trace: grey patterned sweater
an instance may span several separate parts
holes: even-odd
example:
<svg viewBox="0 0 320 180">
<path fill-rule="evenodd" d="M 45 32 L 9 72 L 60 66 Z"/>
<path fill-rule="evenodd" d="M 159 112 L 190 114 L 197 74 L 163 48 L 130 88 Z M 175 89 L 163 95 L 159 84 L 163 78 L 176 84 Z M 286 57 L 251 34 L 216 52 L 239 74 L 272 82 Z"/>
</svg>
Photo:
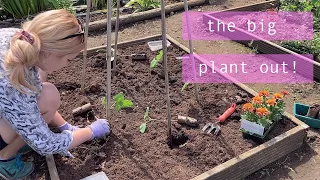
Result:
<svg viewBox="0 0 320 180">
<path fill-rule="evenodd" d="M 71 131 L 64 131 L 61 133 L 53 133 L 49 128 L 47 124 L 42 117 L 37 105 L 37 98 L 39 94 L 33 93 L 29 90 L 25 89 L 32 94 L 24 94 L 14 88 L 9 81 L 8 74 L 3 67 L 4 57 L 6 52 L 9 47 L 10 39 L 18 29 L 12 28 L 4 28 L 0 30 L 0 118 L 4 118 L 31 148 L 41 155 L 58 154 L 73 157 L 68 150 L 68 148 L 72 142 L 73 138 Z M 42 87 L 37 69 L 34 67 L 30 67 L 30 76 L 32 80 L 27 82 L 33 83 L 41 91 Z"/>
</svg>

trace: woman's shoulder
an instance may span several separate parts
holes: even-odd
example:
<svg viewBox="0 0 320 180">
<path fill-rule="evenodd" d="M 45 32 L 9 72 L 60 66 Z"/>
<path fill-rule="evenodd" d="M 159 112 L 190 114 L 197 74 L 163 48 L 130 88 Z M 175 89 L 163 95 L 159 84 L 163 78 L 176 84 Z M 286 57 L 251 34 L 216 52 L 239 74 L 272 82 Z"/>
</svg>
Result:
<svg viewBox="0 0 320 180">
<path fill-rule="evenodd" d="M 1 28 L 0 31 L 0 61 L 3 61 L 5 53 L 9 47 L 11 37 L 20 29 L 14 28 Z"/>
<path fill-rule="evenodd" d="M 7 49 L 9 45 L 11 37 L 20 29 L 14 28 L 1 28 L 0 31 L 0 51 L 3 51 Z"/>
</svg>

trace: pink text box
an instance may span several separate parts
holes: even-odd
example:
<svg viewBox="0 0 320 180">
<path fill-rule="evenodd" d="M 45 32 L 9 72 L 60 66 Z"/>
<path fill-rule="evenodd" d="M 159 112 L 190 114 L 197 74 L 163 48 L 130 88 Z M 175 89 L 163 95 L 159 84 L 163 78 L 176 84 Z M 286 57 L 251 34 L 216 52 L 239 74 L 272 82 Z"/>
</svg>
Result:
<svg viewBox="0 0 320 180">
<path fill-rule="evenodd" d="M 301 57 L 312 59 L 312 55 L 307 55 L 299 56 L 288 54 L 261 54 L 257 55 L 253 54 L 204 54 L 200 55 L 184 55 L 182 62 L 182 78 L 183 82 L 198 83 L 232 83 L 231 79 L 235 79 L 240 82 L 245 83 L 309 83 L 313 82 L 313 62 L 303 60 Z M 224 77 L 229 77 L 228 79 Z"/>
<path fill-rule="evenodd" d="M 242 12 L 221 12 L 217 13 L 211 12 L 184 12 L 182 18 L 182 26 L 183 40 L 257 40 L 261 39 L 270 40 L 312 40 L 314 32 L 313 27 L 313 14 L 310 12 Z"/>
</svg>

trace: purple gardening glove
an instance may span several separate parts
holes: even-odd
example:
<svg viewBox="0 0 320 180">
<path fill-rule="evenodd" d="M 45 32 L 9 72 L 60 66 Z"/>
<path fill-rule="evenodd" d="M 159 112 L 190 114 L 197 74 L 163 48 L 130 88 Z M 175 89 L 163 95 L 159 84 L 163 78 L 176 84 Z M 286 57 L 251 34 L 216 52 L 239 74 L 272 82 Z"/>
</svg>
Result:
<svg viewBox="0 0 320 180">
<path fill-rule="evenodd" d="M 66 123 L 58 127 L 60 130 L 61 131 L 68 130 L 73 132 L 81 128 L 77 127 L 79 126 L 74 126 L 70 124 L 67 122 Z"/>
<path fill-rule="evenodd" d="M 111 130 L 110 132 L 110 125 L 107 121 L 106 119 L 99 119 L 97 120 L 90 125 L 88 126 L 92 131 L 92 136 L 90 140 L 91 140 L 98 137 L 99 138 L 110 134 Z"/>
</svg>

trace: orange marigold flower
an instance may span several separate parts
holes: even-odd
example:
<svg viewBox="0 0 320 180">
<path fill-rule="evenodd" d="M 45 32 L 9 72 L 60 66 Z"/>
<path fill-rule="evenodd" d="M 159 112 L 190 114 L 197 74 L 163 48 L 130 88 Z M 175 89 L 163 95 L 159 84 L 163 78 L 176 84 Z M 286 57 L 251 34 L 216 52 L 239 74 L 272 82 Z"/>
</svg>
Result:
<svg viewBox="0 0 320 180">
<path fill-rule="evenodd" d="M 252 103 L 258 104 L 262 104 L 262 102 L 263 100 L 261 96 L 255 96 L 252 101 L 254 102 Z"/>
<path fill-rule="evenodd" d="M 288 91 L 283 90 L 282 92 L 281 90 L 281 94 L 285 95 L 284 96 L 289 94 Z"/>
<path fill-rule="evenodd" d="M 256 110 L 256 114 L 259 116 L 265 116 L 269 114 L 269 112 L 267 108 L 257 108 Z"/>
<path fill-rule="evenodd" d="M 244 111 L 248 111 L 252 112 L 254 109 L 253 105 L 251 103 L 247 103 L 243 105 L 243 109 Z"/>
<path fill-rule="evenodd" d="M 265 90 L 263 90 L 259 92 L 259 96 L 268 96 L 269 95 L 269 91 Z"/>
<path fill-rule="evenodd" d="M 273 106 L 276 104 L 276 99 L 272 98 L 270 100 L 269 98 L 266 102 L 268 105 Z"/>
<path fill-rule="evenodd" d="M 283 98 L 283 94 L 279 93 L 276 93 L 272 96 L 276 99 L 282 99 Z"/>
</svg>

